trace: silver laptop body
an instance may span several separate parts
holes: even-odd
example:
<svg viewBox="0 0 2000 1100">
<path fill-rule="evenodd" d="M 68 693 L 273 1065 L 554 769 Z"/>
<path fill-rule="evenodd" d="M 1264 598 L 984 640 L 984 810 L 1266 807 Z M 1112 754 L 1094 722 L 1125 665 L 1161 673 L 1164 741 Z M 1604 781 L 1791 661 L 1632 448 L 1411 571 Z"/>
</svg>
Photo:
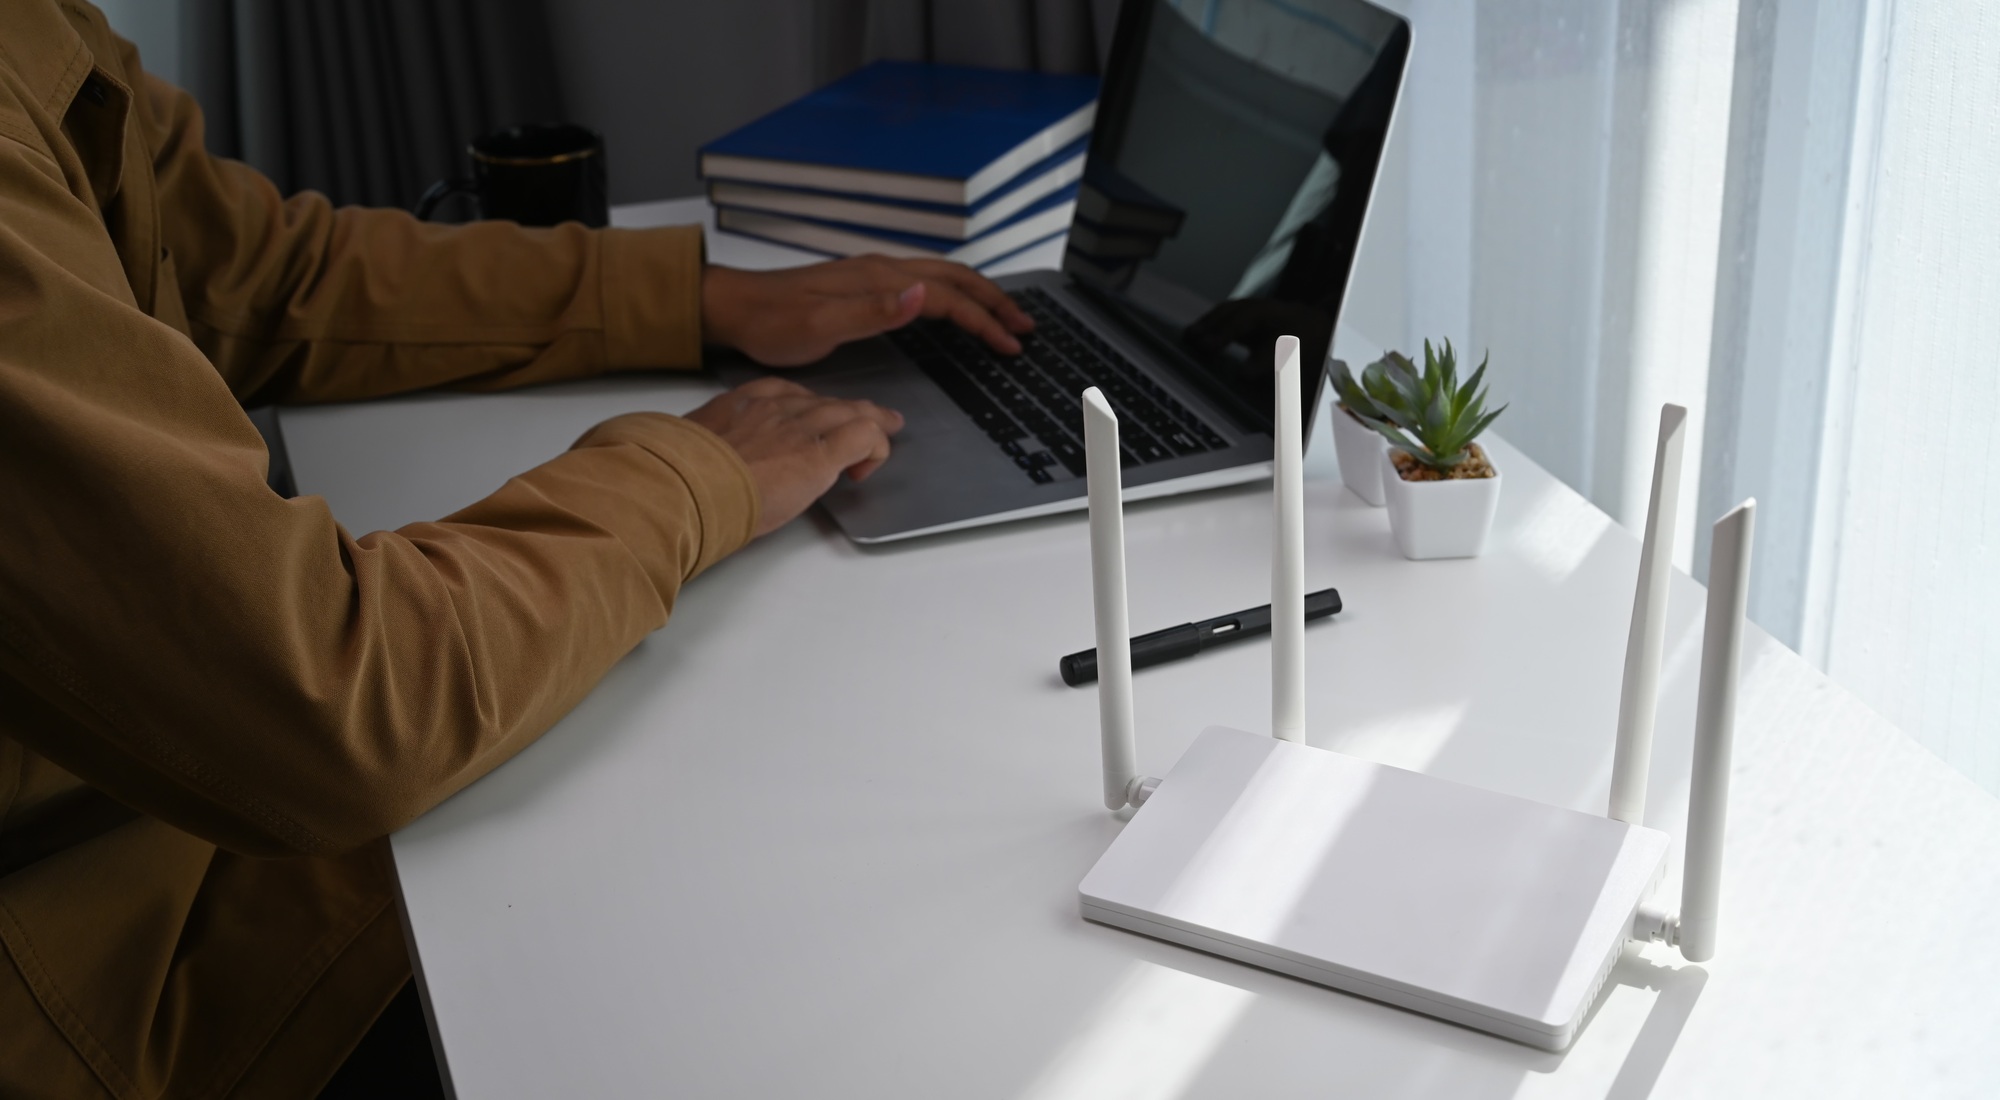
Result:
<svg viewBox="0 0 2000 1100">
<path fill-rule="evenodd" d="M 921 321 L 897 333 L 845 346 L 817 365 L 777 373 L 825 395 L 872 400 L 906 416 L 890 460 L 865 482 L 840 482 L 820 503 L 847 536 L 858 543 L 878 543 L 1084 508 L 1080 426 L 1071 407 L 1085 382 L 1105 388 L 1120 413 L 1128 501 L 1201 490 L 1270 477 L 1270 355 L 1277 335 L 1297 335 L 1305 343 L 1307 431 L 1325 385 L 1325 362 L 1406 66 L 1410 35 L 1406 22 L 1362 0 L 1211 4 L 1201 24 L 1164 0 L 1128 0 L 1122 7 L 1062 270 L 1027 272 L 995 280 L 1039 317 L 1022 357 L 1002 357 L 941 322 Z M 747 365 L 720 370 L 731 384 L 766 372 Z"/>
</svg>

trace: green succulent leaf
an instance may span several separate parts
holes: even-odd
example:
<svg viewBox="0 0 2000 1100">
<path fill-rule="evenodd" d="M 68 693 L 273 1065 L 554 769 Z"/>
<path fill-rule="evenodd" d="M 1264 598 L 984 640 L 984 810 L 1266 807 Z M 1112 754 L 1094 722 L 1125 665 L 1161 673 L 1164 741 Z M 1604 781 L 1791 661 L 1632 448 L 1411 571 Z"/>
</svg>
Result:
<svg viewBox="0 0 2000 1100">
<path fill-rule="evenodd" d="M 1378 431 L 1394 446 L 1415 456 L 1422 462 L 1426 459 L 1427 453 L 1422 446 L 1407 436 L 1400 430 L 1392 426 L 1378 427 Z"/>
<path fill-rule="evenodd" d="M 1364 370 L 1361 382 L 1362 388 L 1373 401 L 1379 404 L 1393 395 L 1394 391 L 1380 372 L 1371 374 Z"/>
<path fill-rule="evenodd" d="M 1451 431 L 1452 413 L 1448 396 L 1442 388 L 1433 388 L 1427 395 L 1427 400 L 1423 408 L 1421 421 L 1412 427 L 1420 433 L 1434 435 L 1441 438 L 1449 435 Z"/>
<path fill-rule="evenodd" d="M 1408 358 L 1392 353 L 1382 359 L 1384 385 L 1390 390 L 1389 400 L 1383 407 L 1397 423 L 1406 427 L 1415 423 L 1418 410 L 1422 408 L 1424 387 L 1422 377 Z"/>
<path fill-rule="evenodd" d="M 1469 401 L 1483 401 L 1484 394 L 1480 392 L 1479 388 L 1487 369 L 1489 356 L 1483 360 L 1462 388 Z"/>
<path fill-rule="evenodd" d="M 1384 415 L 1374 399 L 1354 377 L 1347 363 L 1341 360 L 1334 360 L 1334 371 L 1332 379 L 1336 395 L 1342 406 L 1364 420 L 1381 420 Z"/>
<path fill-rule="evenodd" d="M 1350 410 L 1357 406 L 1345 396 L 1351 390 L 1370 403 L 1376 412 L 1361 414 L 1362 420 L 1397 447 L 1427 465 L 1444 471 L 1467 459 L 1470 446 L 1505 408 L 1487 412 L 1484 385 L 1490 354 L 1462 384 L 1458 376 L 1456 350 L 1448 339 L 1441 340 L 1441 347 L 1424 340 L 1424 365 L 1420 370 L 1410 358 L 1392 350 L 1364 369 L 1357 385 L 1350 375 L 1345 386 L 1337 375 L 1336 386 Z"/>
<path fill-rule="evenodd" d="M 1473 424 L 1470 430 L 1466 432 L 1466 440 L 1468 444 L 1480 435 L 1500 413 L 1504 412 L 1507 406 L 1502 407 L 1482 417 Z"/>
<path fill-rule="evenodd" d="M 1391 376 L 1392 364 L 1386 358 L 1378 360 L 1364 368 L 1360 381 L 1360 387 L 1376 409 L 1376 419 L 1392 421 L 1401 399 L 1399 390 Z"/>
<path fill-rule="evenodd" d="M 1485 394 L 1481 393 L 1473 395 L 1465 400 L 1459 415 L 1460 420 L 1466 422 L 1472 422 L 1477 420 L 1483 415 L 1484 409 Z"/>
</svg>

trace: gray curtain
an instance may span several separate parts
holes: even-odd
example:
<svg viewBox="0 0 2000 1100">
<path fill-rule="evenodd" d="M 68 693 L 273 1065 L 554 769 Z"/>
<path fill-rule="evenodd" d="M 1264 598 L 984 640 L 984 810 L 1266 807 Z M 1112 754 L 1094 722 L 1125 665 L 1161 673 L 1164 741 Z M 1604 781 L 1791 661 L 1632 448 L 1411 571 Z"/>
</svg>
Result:
<svg viewBox="0 0 2000 1100">
<path fill-rule="evenodd" d="M 208 114 L 210 149 L 254 164 L 287 191 L 315 188 L 340 203 L 409 206 L 431 181 L 463 171 L 463 146 L 471 136 L 514 122 L 566 119 L 606 132 L 613 201 L 628 202 L 695 193 L 694 150 L 702 143 L 873 59 L 891 58 L 1064 72 L 1096 72 L 1108 49 L 1119 0 L 566 0 L 546 6 L 542 0 L 174 0 L 179 12 L 179 71 Z"/>
<path fill-rule="evenodd" d="M 1110 41 L 1118 0 L 564 0 L 549 5 L 548 14 L 567 107 L 575 120 L 605 133 L 612 202 L 631 203 L 697 194 L 696 150 L 705 143 L 874 59 L 889 58 L 1069 72 L 1098 72 Z"/>
<path fill-rule="evenodd" d="M 267 174 L 286 192 L 321 190 L 337 203 L 409 207 L 433 180 L 463 172 L 463 146 L 470 137 L 510 123 L 561 119 L 563 112 L 548 22 L 541 0 L 181 0 L 181 73 L 206 112 L 210 150 L 247 161 Z"/>
<path fill-rule="evenodd" d="M 1116 0 L 887 0 L 817 0 L 814 29 L 817 40 L 816 77 L 823 83 L 874 59 L 886 58 L 1072 73 L 1095 73 L 1102 66 L 1117 8 Z"/>
</svg>

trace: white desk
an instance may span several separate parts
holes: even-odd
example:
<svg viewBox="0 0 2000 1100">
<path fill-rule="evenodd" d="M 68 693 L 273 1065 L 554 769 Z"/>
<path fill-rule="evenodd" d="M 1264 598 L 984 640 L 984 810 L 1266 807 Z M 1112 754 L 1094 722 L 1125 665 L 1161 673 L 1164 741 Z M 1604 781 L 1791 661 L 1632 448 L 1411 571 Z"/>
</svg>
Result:
<svg viewBox="0 0 2000 1100">
<path fill-rule="evenodd" d="M 722 564 L 684 592 L 672 623 L 619 665 L 578 710 L 522 755 L 394 837 L 409 922 L 458 1097 L 753 1097 L 1844 1096 L 2000 1096 L 2000 805 L 1760 632 L 1747 643 L 1719 958 L 1699 969 L 1655 949 L 1629 953 L 1576 1045 L 1562 1057 L 1081 921 L 1075 886 L 1120 826 L 1099 806 L 1095 693 L 1061 685 L 1055 658 L 1092 640 L 1084 523 L 1073 515 L 864 552 L 813 515 Z M 1410 564 L 1393 550 L 1385 518 L 1340 487 L 1323 419 L 1308 460 L 1308 586 L 1338 585 L 1349 610 L 1308 630 L 1311 742 L 1566 806 L 1602 810 L 1636 556 L 1634 538 L 1501 440 L 1492 449 L 1509 476 L 1491 548 L 1481 560 Z M 435 518 L 562 449 L 589 424 L 625 409 L 690 409 L 715 385 L 689 377 L 634 377 L 496 396 L 440 395 L 285 413 L 296 478 L 357 531 Z M 1249 487 L 1130 509 L 1132 622 L 1141 631 L 1259 603 L 1268 597 L 1267 491 Z M 1137 675 L 1141 769 L 1160 775 L 1205 723 L 1268 728 L 1267 647 L 1253 642 Z M 1701 591 L 1676 574 L 1649 821 L 1678 834 L 1684 813 Z M 712 236 L 711 257 L 745 265 L 799 260 L 785 250 Z M 699 217 L 699 201 L 624 210 L 628 224 Z"/>
</svg>

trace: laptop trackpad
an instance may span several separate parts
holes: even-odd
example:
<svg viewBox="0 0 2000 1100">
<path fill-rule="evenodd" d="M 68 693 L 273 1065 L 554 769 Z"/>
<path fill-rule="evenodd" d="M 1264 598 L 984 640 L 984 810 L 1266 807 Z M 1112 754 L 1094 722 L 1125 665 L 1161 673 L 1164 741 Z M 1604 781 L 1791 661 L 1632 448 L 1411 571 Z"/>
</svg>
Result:
<svg viewBox="0 0 2000 1100">
<path fill-rule="evenodd" d="M 754 367 L 724 366 L 718 372 L 729 385 L 766 375 L 788 379 L 825 396 L 868 400 L 904 414 L 906 427 L 892 439 L 892 459 L 864 483 L 841 481 L 823 502 L 850 536 L 865 540 L 965 519 L 1076 493 L 1074 486 L 1037 485 L 933 383 L 884 339 L 844 346 L 823 362 L 794 370 L 769 371 Z"/>
<path fill-rule="evenodd" d="M 820 395 L 848 399 L 868 400 L 904 414 L 907 423 L 904 433 L 895 440 L 898 446 L 948 429 L 950 434 L 968 434 L 985 443 L 984 437 L 950 399 L 885 340 L 873 339 L 840 347 L 825 360 L 800 368 L 769 369 L 747 364 L 727 364 L 717 370 L 724 383 L 734 386 L 758 377 L 775 377 L 796 383 Z"/>
</svg>

